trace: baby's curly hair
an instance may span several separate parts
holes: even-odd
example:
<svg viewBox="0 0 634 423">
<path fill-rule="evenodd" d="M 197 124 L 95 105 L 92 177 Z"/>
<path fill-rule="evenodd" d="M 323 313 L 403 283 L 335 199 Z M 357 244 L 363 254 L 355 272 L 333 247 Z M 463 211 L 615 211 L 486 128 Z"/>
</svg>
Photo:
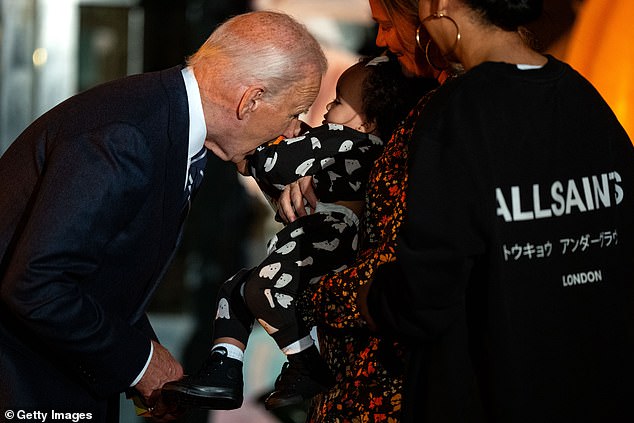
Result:
<svg viewBox="0 0 634 423">
<path fill-rule="evenodd" d="M 376 125 L 376 135 L 385 140 L 389 139 L 396 128 L 422 96 L 438 86 L 437 80 L 430 78 L 405 77 L 396 57 L 387 51 L 384 56 L 374 57 L 363 57 L 358 63 L 365 65 L 366 75 L 362 84 L 363 100 L 362 113 L 366 121 Z"/>
</svg>

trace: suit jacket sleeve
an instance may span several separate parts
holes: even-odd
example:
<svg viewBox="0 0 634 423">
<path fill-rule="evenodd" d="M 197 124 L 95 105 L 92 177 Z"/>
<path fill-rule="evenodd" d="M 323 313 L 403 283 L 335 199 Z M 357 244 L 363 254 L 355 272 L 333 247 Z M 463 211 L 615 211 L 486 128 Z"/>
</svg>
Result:
<svg viewBox="0 0 634 423">
<path fill-rule="evenodd" d="M 148 170 L 153 168 L 147 141 L 139 131 L 131 126 L 117 123 L 53 144 L 42 154 L 45 164 L 40 182 L 32 198 L 32 210 L 17 240 L 1 288 L 1 296 L 29 337 L 87 383 L 99 395 L 107 396 L 125 390 L 142 369 L 149 355 L 150 340 L 126 321 L 125 317 L 104 310 L 93 294 L 101 297 L 116 296 L 122 294 L 109 292 L 109 286 L 92 286 L 91 281 L 100 269 L 100 251 L 116 237 L 125 236 L 125 230 L 143 203 L 151 179 Z"/>
</svg>

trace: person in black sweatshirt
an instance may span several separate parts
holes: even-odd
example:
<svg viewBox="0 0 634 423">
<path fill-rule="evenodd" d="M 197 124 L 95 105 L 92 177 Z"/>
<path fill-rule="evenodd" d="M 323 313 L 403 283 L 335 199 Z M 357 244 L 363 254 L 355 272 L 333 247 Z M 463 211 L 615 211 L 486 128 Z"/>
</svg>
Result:
<svg viewBox="0 0 634 423">
<path fill-rule="evenodd" d="M 358 291 L 358 302 L 370 327 L 409 346 L 404 395 L 403 421 L 486 422 L 575 422 L 634 421 L 634 409 L 629 405 L 634 394 L 634 182 L 634 146 L 611 110 L 590 83 L 565 63 L 531 49 L 522 37 L 521 27 L 541 15 L 542 0 L 420 0 L 419 15 L 432 40 L 425 49 L 430 63 L 440 67 L 448 61 L 463 64 L 465 75 L 446 82 L 431 99 L 419 117 L 410 152 L 407 213 L 399 234 L 396 260 L 380 267 L 372 282 Z"/>
</svg>

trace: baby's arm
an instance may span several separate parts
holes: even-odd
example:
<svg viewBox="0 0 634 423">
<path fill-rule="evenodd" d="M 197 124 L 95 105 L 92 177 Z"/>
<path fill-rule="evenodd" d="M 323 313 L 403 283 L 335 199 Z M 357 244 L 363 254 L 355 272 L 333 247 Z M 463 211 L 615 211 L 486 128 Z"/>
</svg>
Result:
<svg viewBox="0 0 634 423">
<path fill-rule="evenodd" d="M 282 140 L 259 148 L 249 159 L 249 165 L 251 174 L 258 182 L 263 190 L 277 198 L 285 186 L 306 175 L 312 175 L 332 165 L 335 160 L 344 160 L 339 157 L 355 154 L 362 148 L 370 148 L 382 142 L 377 138 L 340 125 L 332 125 L 328 124 L 314 128 L 299 137 Z"/>
</svg>

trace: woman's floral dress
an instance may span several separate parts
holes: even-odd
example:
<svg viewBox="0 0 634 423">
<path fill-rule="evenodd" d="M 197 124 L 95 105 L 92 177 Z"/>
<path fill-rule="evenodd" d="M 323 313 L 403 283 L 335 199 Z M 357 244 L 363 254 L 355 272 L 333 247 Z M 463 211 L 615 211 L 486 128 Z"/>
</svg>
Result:
<svg viewBox="0 0 634 423">
<path fill-rule="evenodd" d="M 336 376 L 337 384 L 328 392 L 315 398 L 309 410 L 308 422 L 314 423 L 331 422 L 343 423 L 394 422 L 400 421 L 402 376 L 400 356 L 402 352 L 398 344 L 374 336 L 365 326 L 356 306 L 356 289 L 372 278 L 374 272 L 380 264 L 394 260 L 397 231 L 402 221 L 406 204 L 407 170 L 408 143 L 419 113 L 426 103 L 428 94 L 416 106 L 389 140 L 382 155 L 375 162 L 367 189 L 363 244 L 358 256 L 351 266 L 338 273 L 325 276 L 304 299 L 311 302 L 304 307 L 315 313 L 306 316 L 308 323 L 317 325 L 322 353 Z"/>
</svg>

